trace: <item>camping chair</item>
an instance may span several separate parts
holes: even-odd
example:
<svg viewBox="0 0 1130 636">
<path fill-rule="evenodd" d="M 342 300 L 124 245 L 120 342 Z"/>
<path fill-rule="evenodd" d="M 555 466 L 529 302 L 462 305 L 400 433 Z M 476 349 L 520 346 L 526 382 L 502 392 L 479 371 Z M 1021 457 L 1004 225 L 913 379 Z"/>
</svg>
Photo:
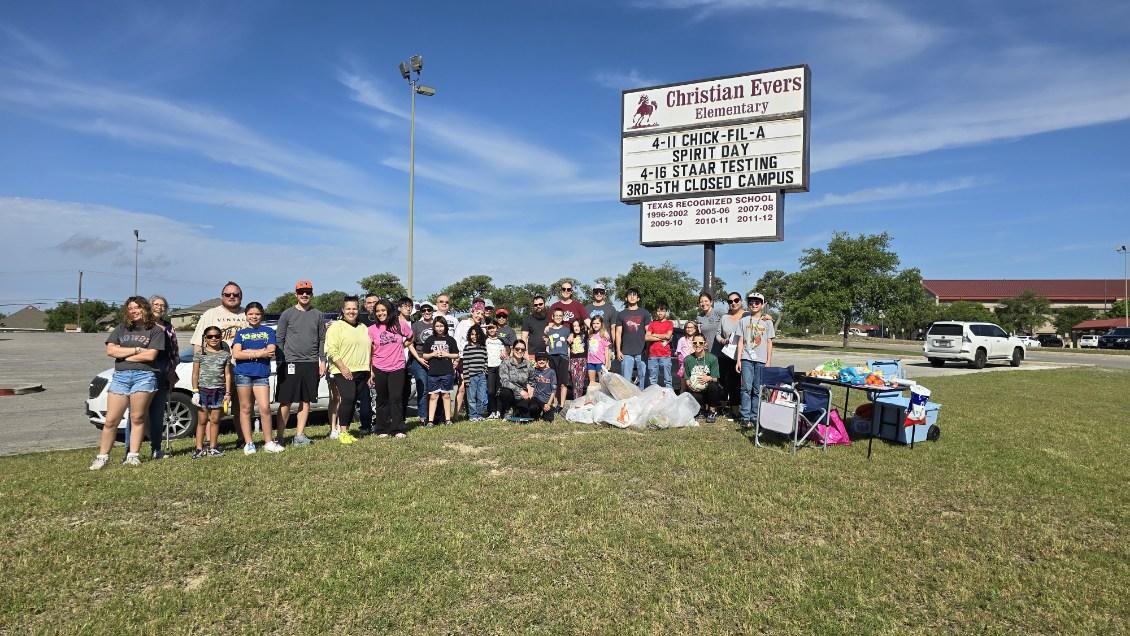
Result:
<svg viewBox="0 0 1130 636">
<path fill-rule="evenodd" d="M 828 389 L 819 385 L 803 384 L 796 386 L 786 383 L 771 384 L 765 381 L 765 375 L 763 370 L 763 380 L 758 397 L 759 405 L 755 428 L 754 442 L 757 447 L 768 447 L 761 443 L 761 433 L 763 429 L 779 434 L 789 439 L 791 453 L 795 453 L 796 449 L 817 436 L 817 424 L 827 424 L 830 396 Z M 785 369 L 774 368 L 774 373 L 770 377 L 781 377 L 779 373 Z M 826 438 L 822 445 L 826 451 Z"/>
<path fill-rule="evenodd" d="M 889 360 L 867 360 L 867 366 L 873 370 L 877 370 L 882 371 L 884 379 L 889 383 L 891 379 L 896 378 L 906 379 L 905 371 L 900 359 L 891 359 Z M 902 391 L 867 391 L 868 400 L 874 401 L 879 398 L 888 397 L 902 397 Z"/>
</svg>

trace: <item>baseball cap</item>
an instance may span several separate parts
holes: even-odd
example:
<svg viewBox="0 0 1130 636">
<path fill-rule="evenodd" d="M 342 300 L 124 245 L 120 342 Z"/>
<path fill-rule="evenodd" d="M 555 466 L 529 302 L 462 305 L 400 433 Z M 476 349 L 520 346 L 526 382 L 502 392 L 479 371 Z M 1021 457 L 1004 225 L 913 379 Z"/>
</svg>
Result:
<svg viewBox="0 0 1130 636">
<path fill-rule="evenodd" d="M 310 280 L 302 279 L 296 282 L 295 286 L 295 290 L 304 289 L 313 289 L 313 284 Z"/>
<path fill-rule="evenodd" d="M 495 312 L 496 317 L 497 316 L 507 316 L 509 315 L 509 311 L 507 309 L 503 308 L 498 308 Z"/>
<path fill-rule="evenodd" d="M 606 292 L 606 287 L 600 284 L 597 284 L 592 287 L 592 291 L 595 292 Z"/>
<path fill-rule="evenodd" d="M 535 361 L 539 361 L 544 360 L 549 361 L 549 354 L 546 352 L 537 352 L 535 355 Z"/>
<path fill-rule="evenodd" d="M 765 299 L 764 295 L 759 292 L 752 291 L 747 294 L 746 300 L 749 301 L 754 300 L 758 300 L 764 303 Z"/>
<path fill-rule="evenodd" d="M 418 311 L 434 310 L 434 306 L 429 303 L 425 302 L 418 305 Z"/>
</svg>

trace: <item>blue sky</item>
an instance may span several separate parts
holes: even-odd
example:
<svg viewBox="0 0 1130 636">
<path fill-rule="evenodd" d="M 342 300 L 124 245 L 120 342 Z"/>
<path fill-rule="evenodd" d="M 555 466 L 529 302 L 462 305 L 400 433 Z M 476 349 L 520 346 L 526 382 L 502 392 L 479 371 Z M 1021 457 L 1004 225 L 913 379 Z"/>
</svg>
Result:
<svg viewBox="0 0 1130 636">
<path fill-rule="evenodd" d="M 415 52 L 425 56 L 423 82 L 438 89 L 436 97 L 417 99 L 416 190 L 416 293 L 421 296 L 470 273 L 488 273 L 499 283 L 616 276 L 636 261 L 671 261 L 700 276 L 701 247 L 639 247 L 638 208 L 618 202 L 620 90 L 803 63 L 812 68 L 811 192 L 787 195 L 784 242 L 719 246 L 717 273 L 735 288 L 746 288 L 766 269 L 794 270 L 802 249 L 824 245 L 834 231 L 891 233 L 904 267 L 920 267 L 927 278 L 1118 278 L 1123 264 L 1113 247 L 1130 241 L 1130 4 L 1113 2 L 863 2 L 808 0 L 631 0 L 623 2 L 242 3 L 6 3 L 0 19 L 0 220 L 10 232 L 0 256 L 0 312 L 74 296 L 78 270 L 86 270 L 84 296 L 120 300 L 132 292 L 133 228 L 142 232 L 142 293 L 165 293 L 176 306 L 214 297 L 229 277 L 244 284 L 247 299 L 268 300 L 308 277 L 318 290 L 355 289 L 357 278 L 383 270 L 405 275 L 409 92 L 395 65 Z"/>
</svg>

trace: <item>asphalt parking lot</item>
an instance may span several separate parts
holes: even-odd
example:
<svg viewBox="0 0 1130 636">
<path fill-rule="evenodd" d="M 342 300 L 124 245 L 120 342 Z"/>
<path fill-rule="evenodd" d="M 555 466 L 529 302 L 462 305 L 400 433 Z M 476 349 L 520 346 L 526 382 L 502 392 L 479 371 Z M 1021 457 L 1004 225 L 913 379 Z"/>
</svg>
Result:
<svg viewBox="0 0 1130 636">
<path fill-rule="evenodd" d="M 29 383 L 44 385 L 44 392 L 0 397 L 0 455 L 94 446 L 97 442 L 99 431 L 86 419 L 84 403 L 88 396 L 88 385 L 95 375 L 111 366 L 111 361 L 104 353 L 104 334 L 18 333 L 0 333 L 0 387 Z M 1036 370 L 1063 367 L 1060 363 L 1028 361 L 1018 369 L 994 365 L 981 371 L 955 366 L 939 369 L 931 367 L 923 358 L 903 355 L 908 377 L 917 379 L 945 375 Z M 837 351 L 802 351 L 777 349 L 773 363 L 778 366 L 794 365 L 797 370 L 808 370 L 833 357 L 854 365 L 864 364 L 868 356 L 841 353 Z M 188 346 L 189 333 L 182 333 L 179 338 L 182 348 Z"/>
</svg>

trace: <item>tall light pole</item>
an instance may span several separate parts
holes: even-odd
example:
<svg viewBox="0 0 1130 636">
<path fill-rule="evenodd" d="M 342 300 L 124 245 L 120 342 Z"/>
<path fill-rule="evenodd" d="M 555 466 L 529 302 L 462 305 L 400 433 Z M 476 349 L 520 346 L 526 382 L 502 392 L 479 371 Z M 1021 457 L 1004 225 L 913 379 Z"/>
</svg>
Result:
<svg viewBox="0 0 1130 636">
<path fill-rule="evenodd" d="M 1124 295 L 1123 300 L 1124 304 L 1125 322 L 1125 327 L 1130 327 L 1130 293 L 1127 292 L 1130 290 L 1130 283 L 1128 283 L 1127 266 L 1127 245 L 1122 245 L 1116 248 L 1116 253 L 1122 253 L 1124 258 Z"/>
<path fill-rule="evenodd" d="M 140 238 L 139 230 L 135 229 L 133 231 L 135 238 L 135 265 L 134 288 L 134 296 L 138 296 L 138 273 L 139 251 L 140 244 L 146 241 Z"/>
<path fill-rule="evenodd" d="M 423 64 L 421 55 L 412 55 L 407 62 L 399 62 L 399 70 L 403 78 L 409 83 L 411 94 L 410 134 L 409 198 L 408 248 L 407 289 L 409 297 L 414 297 L 413 289 L 414 283 L 413 255 L 414 245 L 414 134 L 415 100 L 416 93 L 426 96 L 435 96 L 435 89 L 419 83 Z"/>
</svg>

